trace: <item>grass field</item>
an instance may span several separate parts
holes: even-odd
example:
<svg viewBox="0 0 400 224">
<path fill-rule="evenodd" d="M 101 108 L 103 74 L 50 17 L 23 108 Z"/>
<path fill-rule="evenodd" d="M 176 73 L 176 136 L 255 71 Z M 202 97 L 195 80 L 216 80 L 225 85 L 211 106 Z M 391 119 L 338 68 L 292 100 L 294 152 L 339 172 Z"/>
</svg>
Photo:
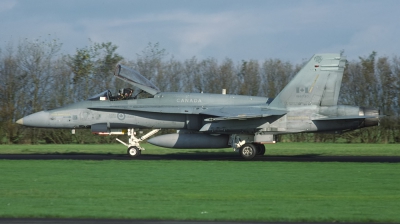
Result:
<svg viewBox="0 0 400 224">
<path fill-rule="evenodd" d="M 180 220 L 233 220 L 278 221 L 373 222 L 400 222 L 400 163 L 360 163 L 314 162 L 211 161 L 149 160 L 106 160 L 100 161 L 82 160 L 1 160 L 0 165 L 0 217 L 59 217 L 157 219 Z M 305 155 L 309 154 L 326 155 L 399 155 L 399 145 L 325 144 L 286 144 L 267 145 L 267 154 L 278 155 Z M 125 153 L 125 148 L 120 145 L 46 145 L 40 146 L 18 145 L 4 146 L 0 147 L 0 154 L 33 153 Z M 154 154 L 182 153 L 185 151 L 154 148 L 146 145 L 147 150 L 143 153 Z M 201 150 L 192 150 L 187 153 L 193 153 Z"/>
</svg>

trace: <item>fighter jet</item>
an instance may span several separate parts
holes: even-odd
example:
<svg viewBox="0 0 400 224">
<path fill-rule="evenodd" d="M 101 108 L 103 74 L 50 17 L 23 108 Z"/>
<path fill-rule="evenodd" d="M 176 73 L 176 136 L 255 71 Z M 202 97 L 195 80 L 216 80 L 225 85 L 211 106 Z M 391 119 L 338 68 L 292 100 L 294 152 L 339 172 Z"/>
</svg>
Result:
<svg viewBox="0 0 400 224">
<path fill-rule="evenodd" d="M 112 96 L 111 91 L 107 90 L 84 101 L 52 110 L 38 112 L 19 119 L 16 123 L 31 127 L 76 129 L 81 128 L 90 128 L 94 134 L 105 135 L 119 135 L 126 134 L 130 137 L 128 143 L 118 140 L 128 148 L 127 155 L 134 157 L 138 157 L 144 149 L 139 143 L 162 129 L 178 129 L 177 133 L 158 136 L 148 140 L 149 143 L 162 147 L 188 149 L 212 148 L 211 149 L 232 147 L 236 151 L 246 160 L 250 160 L 259 155 L 264 155 L 266 143 L 275 143 L 278 135 L 293 133 L 308 133 L 323 132 L 340 133 L 366 127 L 375 126 L 379 124 L 380 113 L 379 109 L 355 106 L 337 105 L 341 83 L 346 62 L 346 58 L 338 54 L 315 54 L 275 98 L 239 95 L 198 93 L 161 92 L 157 87 L 135 70 L 120 64 L 116 66 L 114 76 L 150 94 L 151 98 L 137 99 L 132 93 L 131 89 L 121 89 L 118 96 Z M 135 129 L 154 129 L 140 138 L 136 134 Z"/>
</svg>

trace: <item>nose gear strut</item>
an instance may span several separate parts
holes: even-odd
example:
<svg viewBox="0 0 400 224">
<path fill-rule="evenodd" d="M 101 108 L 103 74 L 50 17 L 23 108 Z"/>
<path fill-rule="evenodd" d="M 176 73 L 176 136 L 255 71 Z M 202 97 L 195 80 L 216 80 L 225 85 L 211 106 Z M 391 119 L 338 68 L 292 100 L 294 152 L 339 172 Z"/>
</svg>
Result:
<svg viewBox="0 0 400 224">
<path fill-rule="evenodd" d="M 128 130 L 128 134 L 127 132 L 129 139 L 128 144 L 117 138 L 115 139 L 118 141 L 122 144 L 128 147 L 127 154 L 132 157 L 138 157 L 141 153 L 142 150 L 146 150 L 144 148 L 140 146 L 139 142 L 143 141 L 160 131 L 162 129 L 155 129 L 146 134 L 139 138 L 137 138 L 135 137 L 136 133 L 133 128 L 129 129 Z"/>
</svg>

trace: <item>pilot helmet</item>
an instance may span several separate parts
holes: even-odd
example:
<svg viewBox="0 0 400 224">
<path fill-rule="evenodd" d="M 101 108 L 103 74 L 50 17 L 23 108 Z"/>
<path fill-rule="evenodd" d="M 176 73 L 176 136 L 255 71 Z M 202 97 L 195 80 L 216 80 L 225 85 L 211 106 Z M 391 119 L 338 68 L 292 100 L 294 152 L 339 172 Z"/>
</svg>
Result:
<svg viewBox="0 0 400 224">
<path fill-rule="evenodd" d="M 119 94 L 122 95 L 124 91 L 124 89 L 123 88 L 119 90 Z"/>
</svg>

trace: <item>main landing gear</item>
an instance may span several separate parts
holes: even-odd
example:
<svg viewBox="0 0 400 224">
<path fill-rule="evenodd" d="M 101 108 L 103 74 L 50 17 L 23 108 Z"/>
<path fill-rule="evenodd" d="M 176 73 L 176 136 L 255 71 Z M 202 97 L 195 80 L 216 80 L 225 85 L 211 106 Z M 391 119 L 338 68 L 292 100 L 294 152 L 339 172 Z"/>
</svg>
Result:
<svg viewBox="0 0 400 224">
<path fill-rule="evenodd" d="M 132 157 L 137 157 L 141 155 L 141 151 L 146 149 L 140 146 L 139 142 L 140 142 L 150 137 L 162 129 L 155 129 L 146 134 L 139 138 L 137 138 L 135 137 L 136 133 L 132 127 L 132 129 L 128 129 L 128 134 L 129 140 L 128 144 L 127 144 L 119 139 L 117 137 L 116 140 L 118 141 L 122 144 L 128 147 L 127 154 Z"/>
<path fill-rule="evenodd" d="M 235 151 L 238 151 L 240 156 L 246 160 L 250 160 L 254 158 L 256 156 L 261 156 L 265 154 L 265 147 L 263 144 L 252 142 L 253 139 L 249 136 L 239 135 L 232 135 L 230 140 L 232 146 Z"/>
<path fill-rule="evenodd" d="M 263 144 L 253 143 L 247 143 L 245 144 L 239 148 L 239 153 L 244 159 L 249 160 L 253 159 L 256 156 L 261 156 L 265 154 L 265 147 Z"/>
</svg>

